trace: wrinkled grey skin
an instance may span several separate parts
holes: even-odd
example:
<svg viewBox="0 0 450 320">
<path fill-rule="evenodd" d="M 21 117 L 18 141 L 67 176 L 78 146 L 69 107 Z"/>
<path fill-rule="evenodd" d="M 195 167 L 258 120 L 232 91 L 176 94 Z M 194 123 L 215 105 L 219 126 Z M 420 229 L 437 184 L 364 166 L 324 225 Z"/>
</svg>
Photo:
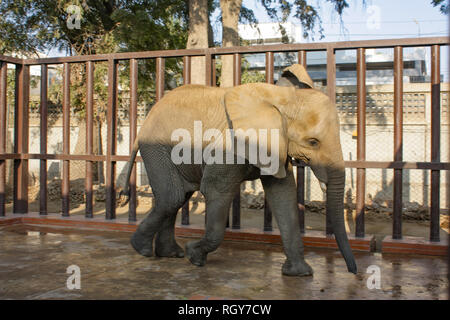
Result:
<svg viewBox="0 0 450 320">
<path fill-rule="evenodd" d="M 179 257 L 187 256 L 193 265 L 202 266 L 206 263 L 207 254 L 217 249 L 224 237 L 226 223 L 231 202 L 239 190 L 241 182 L 260 178 L 270 207 L 279 227 L 285 254 L 287 258 L 282 268 L 282 274 L 290 276 L 305 276 L 313 274 L 313 270 L 304 259 L 304 249 L 299 227 L 296 188 L 292 167 L 288 159 L 285 166 L 286 176 L 280 179 L 273 176 L 260 175 L 260 169 L 250 164 L 217 165 L 175 165 L 171 159 L 171 147 L 163 144 L 149 143 L 141 140 L 136 142 L 134 151 L 129 162 L 127 184 L 122 195 L 129 196 L 128 183 L 134 159 L 139 147 L 155 198 L 155 205 L 138 227 L 131 239 L 131 243 L 135 250 L 144 256 Z M 322 182 L 326 183 L 328 188 L 327 207 L 339 247 L 345 259 L 350 272 L 356 273 L 356 264 L 348 242 L 343 219 L 343 196 L 345 176 L 343 170 L 330 168 L 312 168 Z M 188 242 L 184 250 L 175 242 L 174 228 L 177 212 L 196 190 L 201 190 L 206 199 L 207 219 L 205 234 L 201 240 Z M 285 72 L 276 85 L 287 87 L 310 88 L 289 72 Z"/>
</svg>

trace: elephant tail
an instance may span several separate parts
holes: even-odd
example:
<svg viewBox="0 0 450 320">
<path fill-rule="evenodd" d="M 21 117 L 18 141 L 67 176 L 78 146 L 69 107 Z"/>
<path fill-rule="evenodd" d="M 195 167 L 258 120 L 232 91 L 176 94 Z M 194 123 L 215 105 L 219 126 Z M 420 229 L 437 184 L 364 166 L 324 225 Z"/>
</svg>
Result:
<svg viewBox="0 0 450 320">
<path fill-rule="evenodd" d="M 125 185 L 123 189 L 124 190 L 121 190 L 119 194 L 118 203 L 120 206 L 124 206 L 129 202 L 130 194 L 130 179 L 132 171 L 139 148 L 138 139 L 136 139 L 133 148 L 132 153 L 130 159 L 128 163 L 128 167 Z"/>
</svg>

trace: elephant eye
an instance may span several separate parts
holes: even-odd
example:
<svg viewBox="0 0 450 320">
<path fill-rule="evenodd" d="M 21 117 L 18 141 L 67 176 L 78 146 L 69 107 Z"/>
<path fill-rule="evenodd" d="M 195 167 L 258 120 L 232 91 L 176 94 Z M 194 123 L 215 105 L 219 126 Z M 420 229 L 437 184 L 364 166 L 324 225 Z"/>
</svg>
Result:
<svg viewBox="0 0 450 320">
<path fill-rule="evenodd" d="M 318 140 L 314 138 L 310 138 L 309 140 L 308 138 L 308 142 L 309 146 L 313 147 L 317 147 L 319 146 L 319 142 Z"/>
</svg>

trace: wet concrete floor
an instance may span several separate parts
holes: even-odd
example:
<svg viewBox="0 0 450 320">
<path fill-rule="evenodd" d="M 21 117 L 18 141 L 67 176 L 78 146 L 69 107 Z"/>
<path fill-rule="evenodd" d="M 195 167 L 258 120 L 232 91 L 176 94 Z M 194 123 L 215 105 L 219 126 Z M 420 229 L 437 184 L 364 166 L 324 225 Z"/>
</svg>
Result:
<svg viewBox="0 0 450 320">
<path fill-rule="evenodd" d="M 0 228 L 0 299 L 188 299 L 195 296 L 211 296 L 229 299 L 448 299 L 447 258 L 412 255 L 398 255 L 374 253 L 355 253 L 359 270 L 357 275 L 348 273 L 343 259 L 338 251 L 323 249 L 306 249 L 306 259 L 315 272 L 313 277 L 286 277 L 280 273 L 285 257 L 280 246 L 224 242 L 217 251 L 209 255 L 207 265 L 203 267 L 192 266 L 186 258 L 148 258 L 138 255 L 129 244 L 130 233 L 109 232 L 75 231 L 18 225 Z M 70 265 L 78 265 L 81 275 L 81 289 L 68 290 L 66 284 L 69 275 L 66 271 Z M 380 289 L 369 289 L 366 282 L 373 274 L 367 273 L 368 269 L 380 271 Z M 183 246 L 189 239 L 178 239 L 179 244 Z"/>
</svg>

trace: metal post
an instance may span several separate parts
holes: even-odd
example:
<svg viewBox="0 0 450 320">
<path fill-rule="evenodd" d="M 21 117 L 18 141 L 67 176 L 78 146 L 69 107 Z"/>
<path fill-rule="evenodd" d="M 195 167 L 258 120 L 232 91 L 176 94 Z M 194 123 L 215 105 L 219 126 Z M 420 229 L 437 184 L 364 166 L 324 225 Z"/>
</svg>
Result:
<svg viewBox="0 0 450 320">
<path fill-rule="evenodd" d="M 403 48 L 397 45 L 394 49 L 394 161 L 400 162 L 403 161 L 403 92 Z M 393 239 L 402 239 L 402 188 L 403 184 L 402 180 L 403 170 L 401 169 L 394 169 L 393 196 Z"/>
<path fill-rule="evenodd" d="M 212 61 L 213 59 L 211 54 L 205 54 L 205 85 L 207 86 L 211 86 L 213 85 L 212 76 Z"/>
<path fill-rule="evenodd" d="M 87 80 L 86 95 L 86 154 L 90 156 L 94 155 L 93 148 L 93 135 L 94 113 L 93 107 L 94 99 L 94 64 L 91 60 L 86 63 Z M 86 161 L 86 172 L 85 189 L 86 197 L 85 218 L 93 218 L 93 169 L 94 163 L 91 161 Z"/>
<path fill-rule="evenodd" d="M 129 118 L 130 132 L 129 149 L 130 155 L 132 152 L 137 135 L 137 100 L 138 78 L 138 61 L 135 59 L 130 59 L 130 103 Z M 137 163 L 132 163 L 133 167 L 129 183 L 130 192 L 129 213 L 128 221 L 136 221 L 137 219 L 136 215 L 137 203 L 136 185 L 137 177 Z"/>
<path fill-rule="evenodd" d="M 191 57 L 186 55 L 183 59 L 183 81 L 185 85 L 190 84 L 191 80 Z M 182 208 L 182 212 L 181 223 L 183 225 L 188 225 L 190 224 L 189 219 L 189 198 L 185 203 Z"/>
<path fill-rule="evenodd" d="M 115 180 L 116 163 L 111 157 L 116 153 L 116 114 L 117 104 L 116 106 L 117 98 L 117 70 L 118 62 L 112 59 L 108 61 L 108 94 L 107 117 L 107 140 L 106 163 L 106 220 L 116 219 L 116 203 Z"/>
<path fill-rule="evenodd" d="M 265 69 L 266 75 L 266 83 L 273 84 L 274 82 L 274 53 L 272 52 L 266 52 L 266 65 Z"/>
<path fill-rule="evenodd" d="M 211 86 L 215 87 L 217 86 L 216 75 L 216 60 L 215 55 L 212 55 L 211 58 Z"/>
<path fill-rule="evenodd" d="M 28 65 L 16 65 L 15 112 L 15 127 L 14 125 L 15 134 L 14 153 L 22 154 L 28 154 L 29 117 L 29 111 L 28 107 L 29 103 L 29 77 L 30 71 Z M 28 159 L 14 159 L 14 180 L 13 203 L 13 213 L 28 213 Z"/>
<path fill-rule="evenodd" d="M 266 64 L 265 68 L 266 76 L 266 82 L 270 84 L 274 84 L 274 53 L 272 52 L 266 52 Z M 270 208 L 266 199 L 265 198 L 264 205 L 264 228 L 263 226 L 264 231 L 271 231 L 273 230 L 272 223 L 272 213 Z"/>
<path fill-rule="evenodd" d="M 365 161 L 366 157 L 366 84 L 365 86 L 366 73 L 365 48 L 358 48 L 357 51 L 357 161 Z M 365 216 L 365 194 L 366 172 L 364 168 L 357 168 L 356 195 L 356 210 L 355 233 L 355 237 L 364 237 L 365 233 L 364 214 Z"/>
<path fill-rule="evenodd" d="M 335 102 L 336 88 L 336 78 L 335 49 L 330 46 L 327 49 L 327 89 L 328 95 L 333 104 Z M 331 218 L 327 210 L 326 215 L 326 235 L 330 235 L 333 234 L 333 230 L 331 220 Z"/>
<path fill-rule="evenodd" d="M 328 47 L 327 50 L 327 89 L 328 95 L 332 102 L 335 103 L 336 87 L 336 66 L 335 49 L 332 47 Z"/>
<path fill-rule="evenodd" d="M 63 155 L 70 155 L 70 63 L 64 63 L 63 68 L 63 135 Z M 62 196 L 62 216 L 69 216 L 70 206 L 70 160 L 63 160 L 62 184 L 61 188 Z"/>
<path fill-rule="evenodd" d="M 0 155 L 5 154 L 6 152 L 6 139 L 8 122 L 7 115 L 7 62 L 0 62 Z M 6 196 L 6 160 L 0 160 L 0 216 L 5 216 L 6 212 L 5 208 Z"/>
<path fill-rule="evenodd" d="M 40 96 L 40 151 L 41 155 L 47 154 L 47 139 L 48 117 L 48 103 L 47 99 L 48 83 L 48 68 L 46 64 L 42 64 L 41 67 L 41 73 Z M 47 159 L 40 159 L 40 209 L 39 211 L 40 215 L 47 215 Z"/>
<path fill-rule="evenodd" d="M 299 225 L 301 233 L 305 233 L 305 168 L 304 163 L 296 165 L 297 175 L 296 173 L 297 179 L 297 201 L 299 221 Z M 298 63 L 302 65 L 306 70 L 307 66 L 307 52 L 303 50 L 298 52 Z"/>
<path fill-rule="evenodd" d="M 156 101 L 158 101 L 162 98 L 164 94 L 165 74 L 165 59 L 160 57 L 159 57 L 157 58 L 156 59 Z"/>
<path fill-rule="evenodd" d="M 433 163 L 440 162 L 440 45 L 433 45 L 431 48 L 431 162 Z M 436 242 L 440 241 L 440 170 L 431 170 L 431 201 L 430 224 L 430 241 Z"/>
<path fill-rule="evenodd" d="M 266 199 L 264 202 L 264 226 L 263 230 L 266 231 L 273 231 L 272 222 L 272 213 L 269 205 Z"/>
<path fill-rule="evenodd" d="M 240 209 L 240 188 L 232 202 L 232 229 L 240 229 L 241 212 Z M 237 86 L 241 84 L 241 55 L 239 54 L 234 54 L 233 57 L 233 86 Z"/>
<path fill-rule="evenodd" d="M 191 57 L 189 56 L 184 56 L 183 59 L 183 84 L 190 84 L 191 82 Z"/>
</svg>

